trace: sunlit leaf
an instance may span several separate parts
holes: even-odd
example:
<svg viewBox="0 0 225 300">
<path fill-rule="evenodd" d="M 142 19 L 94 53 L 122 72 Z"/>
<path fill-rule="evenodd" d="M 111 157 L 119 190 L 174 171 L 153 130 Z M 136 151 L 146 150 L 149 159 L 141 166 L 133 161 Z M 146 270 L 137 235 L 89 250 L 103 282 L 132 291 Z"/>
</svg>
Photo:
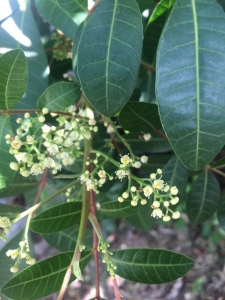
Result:
<svg viewBox="0 0 225 300">
<path fill-rule="evenodd" d="M 159 284 L 173 281 L 185 275 L 194 265 L 194 261 L 188 257 L 179 253 L 174 252 L 166 250 L 156 249 L 127 249 L 123 250 L 113 251 L 112 261 L 117 267 L 115 273 L 122 277 L 132 281 L 150 284 Z"/>
<path fill-rule="evenodd" d="M 72 226 L 80 221 L 81 214 L 82 204 L 81 202 L 69 202 L 62 204 L 51 208 L 37 215 L 36 217 L 32 218 L 29 226 L 32 231 L 40 233 L 46 233 L 57 232 Z"/>
<path fill-rule="evenodd" d="M 37 100 L 40 95 L 48 85 L 48 67 L 47 60 L 40 37 L 30 6 L 30 0 L 25 1 L 20 1 L 20 8 L 11 7 L 14 9 L 12 15 L 7 18 L 0 26 L 0 53 L 4 53 L 12 49 L 18 48 L 22 50 L 27 58 L 28 68 L 28 83 L 26 91 L 22 99 L 16 104 L 15 108 L 25 109 L 26 108 L 36 109 L 36 104 Z M 21 78 L 25 77 L 21 70 Z"/>
<path fill-rule="evenodd" d="M 0 89 L 0 106 L 1 110 L 8 110 L 12 109 L 17 102 L 21 99 L 24 93 L 27 86 L 28 73 L 27 68 L 27 62 L 24 53 L 20 49 L 16 49 L 6 53 L 0 57 L 0 82 L 1 80 Z"/>
<path fill-rule="evenodd" d="M 90 102 L 93 107 L 103 114 L 108 116 L 112 116 L 124 106 L 129 99 L 135 87 L 140 61 L 142 42 L 142 20 L 139 8 L 135 0 L 101 0 L 91 15 L 82 35 L 79 46 L 78 53 L 78 76 L 84 93 L 86 97 Z"/>
<path fill-rule="evenodd" d="M 51 294 L 59 290 L 62 284 L 65 274 L 70 263 L 74 253 L 73 252 L 66 252 L 41 261 L 29 267 L 25 270 L 21 272 L 12 279 L 5 284 L 1 289 L 1 293 L 11 299 L 20 300 L 39 299 L 46 296 Z M 82 271 L 89 261 L 92 255 L 92 251 L 82 251 L 81 256 L 80 263 L 80 267 Z M 70 282 L 74 280 L 76 276 L 72 275 Z"/>
<path fill-rule="evenodd" d="M 187 197 L 186 206 L 187 213 L 189 220 L 193 223 L 201 223 L 209 219 L 215 212 L 218 206 L 220 198 L 220 188 L 217 180 L 212 172 L 207 170 L 203 170 L 200 174 L 198 178 L 192 183 L 191 189 Z"/>
<path fill-rule="evenodd" d="M 225 144 L 225 121 L 224 117 L 225 107 L 224 97 L 225 89 L 225 74 L 223 71 L 225 67 L 225 55 L 224 51 L 225 37 L 225 15 L 219 4 L 213 0 L 207 0 L 203 2 L 199 0 L 177 0 L 174 5 L 163 31 L 158 48 L 156 78 L 156 90 L 159 107 L 159 111 L 163 125 L 165 131 L 175 152 L 186 167 L 194 171 L 199 170 L 209 163 Z M 218 69 L 218 62 L 221 64 Z"/>
<path fill-rule="evenodd" d="M 86 0 L 57 0 L 59 6 L 64 10 L 69 13 L 75 13 L 80 12 L 87 11 L 87 7 L 88 1 Z"/>
<path fill-rule="evenodd" d="M 11 125 L 11 121 L 8 115 L 0 115 L 0 190 L 3 189 L 7 188 L 10 183 L 14 177 L 16 173 L 16 172 L 12 170 L 9 166 L 10 162 L 11 162 L 15 161 L 14 157 L 9 153 L 9 149 L 10 147 L 6 142 L 5 136 L 8 134 L 12 136 L 13 136 L 13 133 Z"/>
</svg>

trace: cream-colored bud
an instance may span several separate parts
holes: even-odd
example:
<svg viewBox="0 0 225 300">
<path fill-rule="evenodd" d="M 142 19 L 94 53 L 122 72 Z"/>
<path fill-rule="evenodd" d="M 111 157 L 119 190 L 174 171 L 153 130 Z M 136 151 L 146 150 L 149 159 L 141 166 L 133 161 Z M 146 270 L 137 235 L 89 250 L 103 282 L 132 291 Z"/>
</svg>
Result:
<svg viewBox="0 0 225 300">
<path fill-rule="evenodd" d="M 39 122 L 44 123 L 45 121 L 45 117 L 43 116 L 39 116 L 38 118 Z"/>
<path fill-rule="evenodd" d="M 0 217 L 0 226 L 1 228 L 5 228 L 10 226 L 10 221 L 8 217 Z"/>
<path fill-rule="evenodd" d="M 135 186 L 132 186 L 131 188 L 131 192 L 136 192 L 136 190 L 137 190 Z"/>
<path fill-rule="evenodd" d="M 167 222 L 170 221 L 171 217 L 170 219 L 170 216 L 167 215 L 163 217 L 163 221 Z"/>
<path fill-rule="evenodd" d="M 123 198 L 126 199 L 129 197 L 129 193 L 128 192 L 124 192 L 122 195 Z"/>
<path fill-rule="evenodd" d="M 153 208 L 159 208 L 160 206 L 160 202 L 158 201 L 154 201 L 152 205 Z"/>
<path fill-rule="evenodd" d="M 172 195 L 177 195 L 178 194 L 178 190 L 176 186 L 174 186 L 170 188 L 170 191 Z"/>
<path fill-rule="evenodd" d="M 165 207 L 168 207 L 170 205 L 169 201 L 164 201 L 164 203 L 163 203 Z"/>
<path fill-rule="evenodd" d="M 17 266 L 14 266 L 10 268 L 10 271 L 13 273 L 17 273 L 19 270 Z"/>
<path fill-rule="evenodd" d="M 11 162 L 10 164 L 10 168 L 15 171 L 18 171 L 19 169 L 19 164 L 15 162 Z"/>
<path fill-rule="evenodd" d="M 124 202 L 124 199 L 122 197 L 118 197 L 118 201 L 120 202 Z"/>
<path fill-rule="evenodd" d="M 181 212 L 177 211 L 173 213 L 172 216 L 173 219 L 177 219 L 180 218 L 180 213 Z"/>
<path fill-rule="evenodd" d="M 28 112 L 24 114 L 24 118 L 29 119 L 30 118 L 30 114 Z"/>
<path fill-rule="evenodd" d="M 44 114 L 48 114 L 49 112 L 48 107 L 47 109 L 46 107 L 42 109 L 42 113 Z"/>
</svg>

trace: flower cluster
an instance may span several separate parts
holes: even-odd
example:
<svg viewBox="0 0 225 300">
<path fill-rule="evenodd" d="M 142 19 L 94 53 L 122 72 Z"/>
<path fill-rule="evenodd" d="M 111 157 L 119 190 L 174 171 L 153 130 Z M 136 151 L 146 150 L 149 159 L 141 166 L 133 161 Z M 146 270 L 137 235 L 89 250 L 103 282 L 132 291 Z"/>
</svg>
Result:
<svg viewBox="0 0 225 300">
<path fill-rule="evenodd" d="M 26 264 L 31 265 L 32 265 L 36 262 L 35 258 L 32 258 L 29 254 L 28 252 L 30 251 L 28 241 L 26 238 L 24 241 L 20 241 L 19 246 L 19 248 L 17 249 L 12 250 L 10 249 L 6 252 L 6 256 L 10 257 L 14 260 L 17 259 L 15 265 L 9 269 L 13 273 L 17 273 L 19 270 L 18 265 L 21 259 L 26 259 Z"/>
<path fill-rule="evenodd" d="M 87 139 L 91 139 L 91 132 L 97 132 L 98 130 L 97 126 L 95 126 L 96 122 L 92 116 L 91 119 L 86 110 L 81 109 L 76 113 L 76 106 L 72 105 L 67 109 L 68 115 L 58 115 L 52 112 L 51 116 L 55 117 L 58 124 L 58 126 L 50 126 L 44 123 L 46 119 L 44 115 L 48 114 L 49 112 L 47 108 L 43 108 L 42 113 L 33 119 L 28 112 L 24 114 L 24 119 L 18 117 L 17 122 L 21 126 L 17 130 L 17 135 L 15 136 L 6 135 L 6 143 L 11 144 L 10 153 L 13 154 L 17 162 L 10 162 L 10 168 L 16 171 L 20 171 L 20 174 L 25 177 L 29 176 L 30 174 L 35 175 L 44 173 L 45 168 L 52 168 L 52 173 L 55 174 L 64 166 L 68 166 L 74 164 L 76 158 L 81 154 L 80 150 L 82 140 Z M 39 129 L 34 131 L 34 127 Z"/>
<path fill-rule="evenodd" d="M 180 217 L 180 213 L 177 211 L 173 211 L 170 207 L 171 205 L 175 205 L 179 202 L 179 198 L 177 197 L 178 191 L 176 186 L 171 187 L 162 180 L 162 170 L 157 168 L 157 172 L 150 174 L 150 178 L 143 181 L 143 185 L 138 190 L 136 186 L 131 186 L 131 188 L 122 194 L 118 199 L 119 202 L 123 202 L 126 199 L 131 198 L 131 206 L 137 206 L 139 202 L 143 205 L 147 204 L 149 198 L 151 197 L 152 201 L 151 207 L 153 210 L 151 215 L 155 218 L 162 218 L 165 222 L 170 220 L 171 218 L 169 215 L 170 213 L 173 219 L 177 219 Z M 144 182 L 148 180 L 148 183 Z"/>
<path fill-rule="evenodd" d="M 9 218 L 7 217 L 0 217 L 0 238 L 5 241 L 6 241 L 6 234 L 8 234 L 11 230 L 11 223 Z"/>
<path fill-rule="evenodd" d="M 115 271 L 117 267 L 112 263 L 110 259 L 110 255 L 112 255 L 112 253 L 108 251 L 108 249 L 110 246 L 109 244 L 102 239 L 99 239 L 98 246 L 98 251 L 103 253 L 103 257 L 102 262 L 107 264 L 107 269 L 112 279 L 113 278 L 115 277 Z"/>
</svg>

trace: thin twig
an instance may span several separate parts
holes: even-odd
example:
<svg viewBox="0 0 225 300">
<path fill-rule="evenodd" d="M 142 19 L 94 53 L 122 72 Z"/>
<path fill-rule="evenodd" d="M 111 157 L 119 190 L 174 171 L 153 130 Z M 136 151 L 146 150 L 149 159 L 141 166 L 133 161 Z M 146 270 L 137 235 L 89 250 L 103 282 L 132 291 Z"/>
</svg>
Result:
<svg viewBox="0 0 225 300">
<path fill-rule="evenodd" d="M 68 268 L 64 277 L 63 283 L 62 283 L 60 291 L 58 295 L 57 300 L 63 300 L 63 298 L 65 294 L 67 288 L 72 274 L 72 263 L 71 263 Z"/>
<path fill-rule="evenodd" d="M 47 181 L 47 177 L 49 169 L 47 168 L 46 168 L 43 175 L 42 180 L 41 179 L 37 194 L 36 195 L 35 199 L 33 203 L 33 206 L 37 204 L 38 203 L 42 192 L 45 186 Z M 33 216 L 34 211 L 32 214 Z"/>
<path fill-rule="evenodd" d="M 209 168 L 209 169 L 218 174 L 224 177 L 225 177 L 225 173 L 222 173 L 224 172 L 217 170 L 219 169 L 213 168 Z"/>
</svg>

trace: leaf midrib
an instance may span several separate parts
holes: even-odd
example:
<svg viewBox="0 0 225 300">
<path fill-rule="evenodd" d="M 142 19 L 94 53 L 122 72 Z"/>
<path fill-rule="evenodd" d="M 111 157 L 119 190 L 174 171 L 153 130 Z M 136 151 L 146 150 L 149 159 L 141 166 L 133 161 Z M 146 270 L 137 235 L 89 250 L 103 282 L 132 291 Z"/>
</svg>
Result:
<svg viewBox="0 0 225 300">
<path fill-rule="evenodd" d="M 195 0 L 190 0 L 192 1 L 193 21 L 194 25 L 195 45 L 195 49 L 196 69 L 196 109 L 197 119 L 196 117 L 197 124 L 197 128 L 196 133 L 197 131 L 196 144 L 196 152 L 195 163 L 197 169 L 198 162 L 199 144 L 199 134 L 200 130 L 199 115 L 200 111 L 199 109 L 200 99 L 200 95 L 199 76 L 200 76 L 199 69 L 199 50 L 198 26 L 197 13 L 196 9 L 196 5 Z"/>
<path fill-rule="evenodd" d="M 112 25 L 110 31 L 108 43 L 107 55 L 106 62 L 106 99 L 107 111 L 109 115 L 109 109 L 108 92 L 108 83 L 109 61 L 111 46 L 113 32 L 114 28 L 115 20 L 116 11 L 118 3 L 118 0 L 115 0 L 115 4 L 113 12 L 112 21 Z"/>
<path fill-rule="evenodd" d="M 129 108 L 134 114 L 135 115 L 140 119 L 142 120 L 149 125 L 154 129 L 155 129 L 155 127 L 145 119 L 143 118 L 132 109 L 130 105 Z"/>
</svg>

